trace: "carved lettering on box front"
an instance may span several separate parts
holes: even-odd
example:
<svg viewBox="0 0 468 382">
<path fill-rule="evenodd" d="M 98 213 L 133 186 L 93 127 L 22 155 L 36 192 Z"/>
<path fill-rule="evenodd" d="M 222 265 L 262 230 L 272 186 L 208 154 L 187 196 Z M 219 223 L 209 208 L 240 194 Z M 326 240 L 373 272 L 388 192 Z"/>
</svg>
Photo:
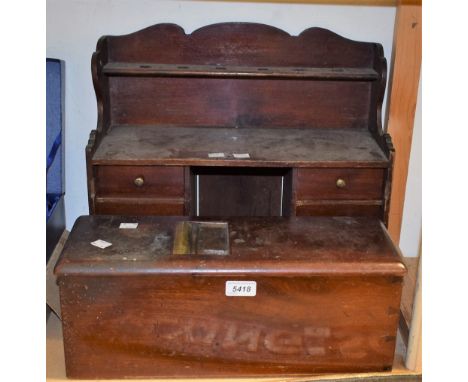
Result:
<svg viewBox="0 0 468 382">
<path fill-rule="evenodd" d="M 159 347 L 167 347 L 167 350 L 179 350 L 184 353 L 213 352 L 220 349 L 234 353 L 252 352 L 269 354 L 286 355 L 322 356 L 326 355 L 325 340 L 331 335 L 330 328 L 298 327 L 279 329 L 273 329 L 263 326 L 224 320 L 202 320 L 188 319 L 186 320 L 169 320 L 159 321 L 153 328 L 153 332 L 157 339 Z"/>
</svg>

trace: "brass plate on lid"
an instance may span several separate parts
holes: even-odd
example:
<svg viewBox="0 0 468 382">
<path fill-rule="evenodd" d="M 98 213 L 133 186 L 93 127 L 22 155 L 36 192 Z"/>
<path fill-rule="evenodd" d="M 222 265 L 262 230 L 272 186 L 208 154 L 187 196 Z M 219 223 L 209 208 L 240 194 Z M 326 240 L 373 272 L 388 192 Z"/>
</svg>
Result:
<svg viewBox="0 0 468 382">
<path fill-rule="evenodd" d="M 224 222 L 211 222 L 189 221 L 184 221 L 177 224 L 175 231 L 173 250 L 173 255 L 229 255 L 229 234 L 228 223 Z"/>
</svg>

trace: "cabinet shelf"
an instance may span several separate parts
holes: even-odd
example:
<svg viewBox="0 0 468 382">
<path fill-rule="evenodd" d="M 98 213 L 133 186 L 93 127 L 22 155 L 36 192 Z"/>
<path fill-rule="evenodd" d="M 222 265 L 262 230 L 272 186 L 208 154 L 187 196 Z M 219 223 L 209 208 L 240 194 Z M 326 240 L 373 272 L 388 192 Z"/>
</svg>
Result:
<svg viewBox="0 0 468 382">
<path fill-rule="evenodd" d="M 326 67 L 290 67 L 248 66 L 214 65 L 193 65 L 171 64 L 135 63 L 111 62 L 104 65 L 102 71 L 105 74 L 111 76 L 135 76 L 158 77 L 186 77 L 229 78 L 264 78 L 287 79 L 312 80 L 338 80 L 361 81 L 373 81 L 380 78 L 379 74 L 372 68 Z"/>
<path fill-rule="evenodd" d="M 113 125 L 109 132 L 103 139 L 93 156 L 93 164 L 134 165 L 136 162 L 141 165 L 231 166 L 254 167 L 348 167 L 385 168 L 389 166 L 388 159 L 367 128 L 338 128 L 334 129 L 320 128 L 254 128 L 200 127 Z M 236 159 L 232 153 L 249 153 L 249 159 Z M 209 153 L 222 153 L 226 156 L 221 159 L 209 157 Z"/>
</svg>

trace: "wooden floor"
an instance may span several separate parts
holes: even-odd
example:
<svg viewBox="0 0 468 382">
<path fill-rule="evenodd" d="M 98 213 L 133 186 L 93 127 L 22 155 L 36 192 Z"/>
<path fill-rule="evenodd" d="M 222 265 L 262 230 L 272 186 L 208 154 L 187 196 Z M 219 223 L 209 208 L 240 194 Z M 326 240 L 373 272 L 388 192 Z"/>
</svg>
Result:
<svg viewBox="0 0 468 382">
<path fill-rule="evenodd" d="M 277 382 L 281 381 L 288 382 L 303 382 L 307 381 L 316 382 L 320 381 L 325 382 L 356 382 L 360 381 L 369 382 L 411 382 L 422 381 L 421 374 L 409 370 L 405 368 L 404 363 L 406 352 L 406 348 L 401 335 L 399 335 L 397 341 L 397 347 L 392 372 L 326 375 L 303 377 L 293 377 L 228 379 L 233 382 L 254 381 Z M 46 357 L 47 355 L 46 372 L 47 382 L 53 382 L 66 381 L 62 331 L 61 322 L 57 316 L 52 311 L 47 322 Z M 416 281 L 417 259 L 407 258 L 405 260 L 409 271 L 405 283 L 402 300 L 402 311 L 404 317 L 411 317 L 413 300 L 412 295 Z M 51 259 L 55 262 L 66 240 L 68 233 L 65 233 L 61 239 Z M 48 299 L 57 297 L 57 290 L 48 284 Z M 207 381 L 219 381 L 219 379 L 193 379 L 192 381 L 202 382 Z M 163 382 L 169 380 L 165 379 L 144 380 L 146 381 Z M 178 379 L 178 382 L 190 381 L 188 379 Z M 48 264 L 48 267 L 53 267 L 53 264 Z"/>
</svg>

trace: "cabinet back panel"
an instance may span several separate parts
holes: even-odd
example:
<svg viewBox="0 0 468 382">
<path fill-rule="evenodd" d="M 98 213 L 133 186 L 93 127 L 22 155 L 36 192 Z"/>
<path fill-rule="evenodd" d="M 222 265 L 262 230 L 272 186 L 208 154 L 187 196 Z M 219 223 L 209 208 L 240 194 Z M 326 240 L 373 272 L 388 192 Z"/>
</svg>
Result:
<svg viewBox="0 0 468 382">
<path fill-rule="evenodd" d="M 110 90 L 111 124 L 162 125 L 189 126 L 258 127 L 280 128 L 295 127 L 324 127 L 328 128 L 365 127 L 369 125 L 369 110 L 372 82 L 356 81 L 323 81 L 270 79 L 193 78 L 147 77 L 109 77 Z"/>
<path fill-rule="evenodd" d="M 194 180 L 198 175 L 198 216 L 210 217 L 235 216 L 282 216 L 283 204 L 291 202 L 282 200 L 284 192 L 283 187 L 292 187 L 282 180 L 289 170 L 285 169 L 213 168 L 206 168 L 196 168 L 192 171 L 195 175 Z"/>
</svg>

